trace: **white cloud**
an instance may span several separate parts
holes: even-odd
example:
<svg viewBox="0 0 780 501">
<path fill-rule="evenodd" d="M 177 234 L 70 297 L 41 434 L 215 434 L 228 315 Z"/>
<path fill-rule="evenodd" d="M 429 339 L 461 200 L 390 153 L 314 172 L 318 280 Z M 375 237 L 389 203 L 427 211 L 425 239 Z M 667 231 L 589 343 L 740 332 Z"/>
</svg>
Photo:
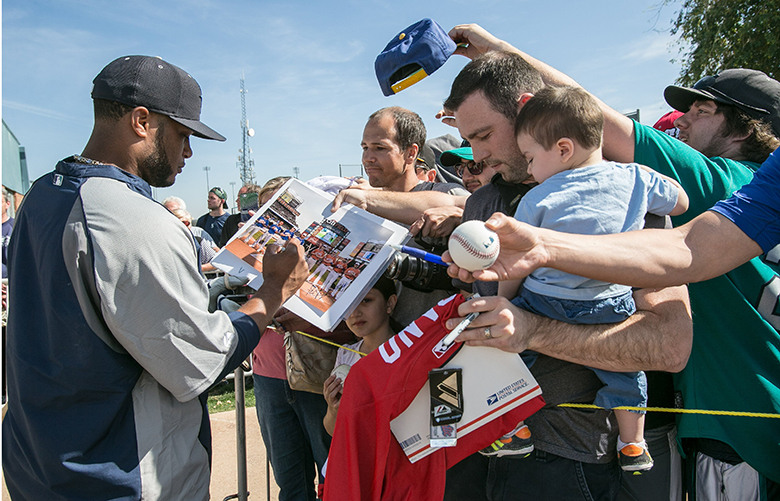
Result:
<svg viewBox="0 0 780 501">
<path fill-rule="evenodd" d="M 637 64 L 651 60 L 659 59 L 669 60 L 672 56 L 673 51 L 671 45 L 674 41 L 674 38 L 667 34 L 661 33 L 649 33 L 640 39 L 633 42 L 629 48 L 629 52 L 623 55 L 622 59 L 631 61 Z"/>
<path fill-rule="evenodd" d="M 327 30 L 311 31 L 297 27 L 286 18 L 277 17 L 266 21 L 263 30 L 263 37 L 278 42 L 274 47 L 276 52 L 272 57 L 282 61 L 288 61 L 292 58 L 291 63 L 299 64 L 303 62 L 310 64 L 335 63 L 345 63 L 351 61 L 364 52 L 365 48 L 364 43 L 358 40 L 352 40 L 346 39 L 337 32 L 332 33 Z M 296 43 L 284 43 L 293 39 Z"/>
<path fill-rule="evenodd" d="M 72 121 L 73 117 L 50 109 L 13 101 L 3 100 L 2 107 L 17 110 L 23 112 L 54 119 L 65 121 Z"/>
</svg>

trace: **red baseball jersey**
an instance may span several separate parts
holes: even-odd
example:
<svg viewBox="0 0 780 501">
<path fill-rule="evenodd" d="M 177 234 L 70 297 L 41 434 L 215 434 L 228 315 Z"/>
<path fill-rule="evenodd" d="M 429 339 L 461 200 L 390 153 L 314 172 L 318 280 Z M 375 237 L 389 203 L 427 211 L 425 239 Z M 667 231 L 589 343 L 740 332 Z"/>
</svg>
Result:
<svg viewBox="0 0 780 501">
<path fill-rule="evenodd" d="M 537 397 L 458 439 L 457 447 L 444 447 L 412 464 L 407 458 L 391 431 L 390 422 L 407 408 L 427 381 L 429 370 L 442 366 L 461 349 L 462 343 L 456 343 L 443 353 L 433 350 L 448 331 L 445 326 L 446 319 L 458 316 L 457 308 L 465 300 L 458 294 L 442 301 L 414 322 L 419 329 L 405 329 L 352 366 L 341 401 L 329 455 L 324 494 L 324 501 L 360 500 L 365 501 L 396 501 L 441 500 L 444 494 L 446 470 L 464 458 L 487 446 L 544 405 L 542 397 Z"/>
</svg>

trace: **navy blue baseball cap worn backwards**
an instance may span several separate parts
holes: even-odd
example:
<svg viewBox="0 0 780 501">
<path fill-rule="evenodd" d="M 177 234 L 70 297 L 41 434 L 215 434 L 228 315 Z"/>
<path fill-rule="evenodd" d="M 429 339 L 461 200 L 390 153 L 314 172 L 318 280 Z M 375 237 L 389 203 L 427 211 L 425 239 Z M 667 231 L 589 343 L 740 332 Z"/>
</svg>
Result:
<svg viewBox="0 0 780 501">
<path fill-rule="evenodd" d="M 674 108 L 684 113 L 688 112 L 691 105 L 697 100 L 712 100 L 718 103 L 734 106 L 741 110 L 750 116 L 764 121 L 771 125 L 774 134 L 780 139 L 780 82 L 771 78 L 764 73 L 756 70 L 738 68 L 724 70 L 713 76 L 706 76 L 701 79 L 691 88 L 675 86 L 668 86 L 663 93 L 668 104 Z"/>
<path fill-rule="evenodd" d="M 393 95 L 425 78 L 440 68 L 455 51 L 457 46 L 444 29 L 433 20 L 426 18 L 410 26 L 394 37 L 377 57 L 375 63 L 375 71 L 381 88 L 385 96 Z"/>
<path fill-rule="evenodd" d="M 191 129 L 196 137 L 221 141 L 225 141 L 225 137 L 204 124 L 200 120 L 200 116 L 202 100 L 200 87 L 193 77 L 180 68 L 156 57 L 134 55 L 121 57 L 113 61 L 103 68 L 93 81 L 92 98 L 118 102 L 132 107 L 143 106 L 153 112 L 165 115 L 178 123 Z"/>
</svg>

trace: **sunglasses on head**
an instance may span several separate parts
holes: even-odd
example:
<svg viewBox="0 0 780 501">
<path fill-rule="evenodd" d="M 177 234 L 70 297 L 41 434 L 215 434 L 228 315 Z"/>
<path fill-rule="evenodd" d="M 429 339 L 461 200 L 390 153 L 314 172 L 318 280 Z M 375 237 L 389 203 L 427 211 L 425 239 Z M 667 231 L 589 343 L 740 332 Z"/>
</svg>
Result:
<svg viewBox="0 0 780 501">
<path fill-rule="evenodd" d="M 476 163 L 472 161 L 466 161 L 468 162 L 463 162 L 457 165 L 456 170 L 456 174 L 461 178 L 466 168 L 472 175 L 477 176 L 483 172 L 483 166 L 482 162 Z"/>
</svg>

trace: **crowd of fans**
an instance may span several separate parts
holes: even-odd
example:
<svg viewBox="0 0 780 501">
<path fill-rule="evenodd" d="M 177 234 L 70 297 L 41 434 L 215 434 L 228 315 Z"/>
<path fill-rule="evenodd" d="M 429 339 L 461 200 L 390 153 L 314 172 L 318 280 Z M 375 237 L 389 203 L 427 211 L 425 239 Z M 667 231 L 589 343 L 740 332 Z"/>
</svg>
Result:
<svg viewBox="0 0 780 501">
<path fill-rule="evenodd" d="M 343 344 L 335 365 L 352 365 L 453 293 L 476 297 L 460 305 L 459 316 L 481 313 L 458 340 L 519 353 L 542 388 L 545 407 L 447 470 L 444 500 L 575 499 L 780 499 L 780 433 L 774 419 L 721 415 L 624 411 L 619 406 L 756 412 L 777 416 L 780 406 L 780 345 L 778 301 L 780 83 L 751 69 L 728 69 L 688 87 L 668 86 L 663 94 L 675 115 L 660 117 L 655 129 L 630 120 L 590 94 L 569 77 L 474 25 L 461 25 L 449 32 L 458 53 L 472 59 L 456 78 L 437 118 L 456 128 L 463 141 L 429 140 L 421 116 L 396 105 L 369 114 L 361 140 L 364 178 L 335 190 L 334 210 L 345 202 L 410 228 L 414 246 L 445 257 L 447 237 L 462 221 L 483 220 L 501 236 L 502 253 L 492 269 L 472 273 L 454 266 L 430 268 L 437 281 L 381 278 L 334 332 L 323 332 L 281 306 L 318 267 L 294 239 L 263 253 L 264 281 L 261 289 L 236 297 L 241 280 L 223 275 L 210 261 L 243 225 L 240 213 L 229 214 L 226 191 L 214 186 L 207 194 L 208 212 L 194 222 L 182 199 L 152 200 L 150 186 L 171 186 L 180 164 L 190 157 L 189 136 L 225 140 L 200 121 L 200 87 L 183 70 L 160 60 L 134 55 L 111 62 L 94 80 L 95 126 L 83 154 L 67 158 L 34 184 L 6 235 L 8 200 L 4 190 L 3 233 L 3 306 L 6 310 L 6 262 L 9 270 L 8 413 L 3 422 L 3 467 L 12 499 L 208 499 L 210 436 L 203 400 L 209 389 L 251 355 L 257 416 L 281 500 L 314 500 L 321 496 L 328 456 L 346 380 L 334 372 L 319 394 L 291 389 L 286 377 L 284 331 L 300 331 Z M 261 208 L 289 178 L 275 176 L 262 185 L 242 185 L 238 197 L 254 192 Z M 330 286 L 335 287 L 348 267 L 332 265 Z M 598 404 L 597 410 L 558 406 L 564 403 Z M 140 90 L 128 98 L 121 91 L 130 86 Z M 175 80 L 184 98 L 170 95 Z M 152 63 L 165 74 L 151 78 Z M 431 143 L 449 146 L 434 154 Z M 425 477 L 394 482 L 426 482 Z"/>
</svg>

